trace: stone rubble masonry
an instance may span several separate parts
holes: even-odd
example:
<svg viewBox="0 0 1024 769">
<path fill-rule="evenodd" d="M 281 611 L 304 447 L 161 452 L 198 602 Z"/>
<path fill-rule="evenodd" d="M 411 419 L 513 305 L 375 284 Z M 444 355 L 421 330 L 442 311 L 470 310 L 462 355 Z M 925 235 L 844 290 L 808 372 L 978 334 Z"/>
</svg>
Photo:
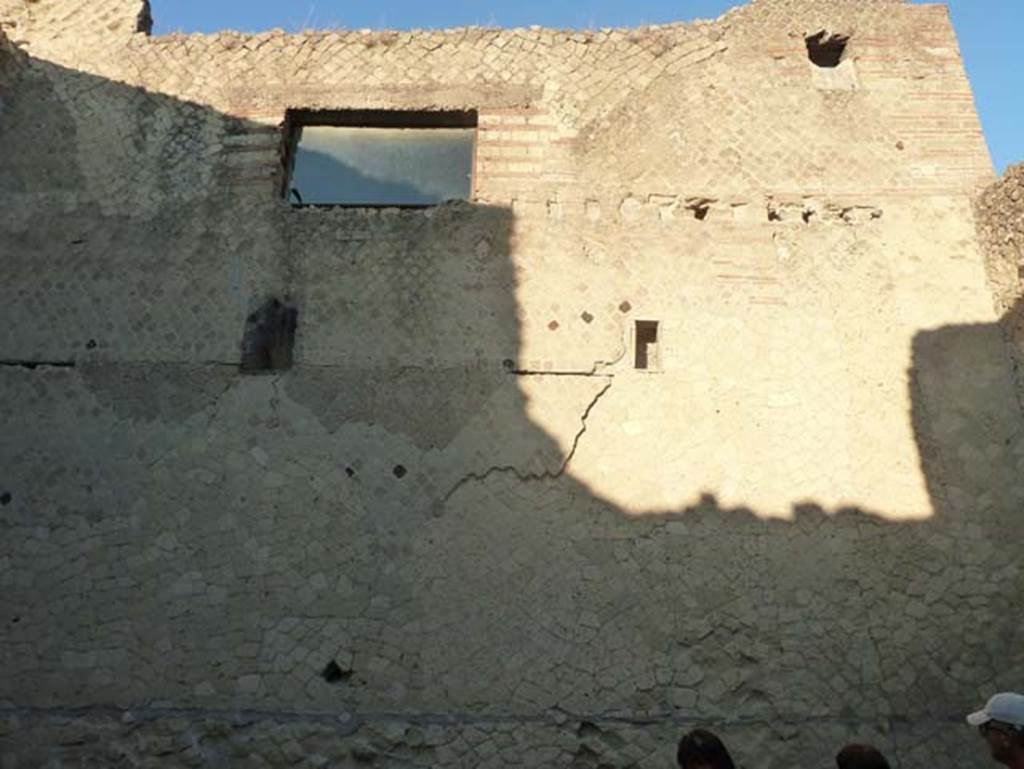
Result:
<svg viewBox="0 0 1024 769">
<path fill-rule="evenodd" d="M 1018 378 L 1018 388 L 1021 387 L 1021 365 L 1024 360 L 1024 324 L 1021 316 L 1022 280 L 1024 276 L 1024 164 L 1009 168 L 1003 178 L 984 190 L 976 199 L 976 213 L 979 233 L 985 253 L 989 278 L 994 290 L 997 308 L 1003 315 L 1004 328 L 1014 356 L 1015 372 Z"/>
<path fill-rule="evenodd" d="M 0 593 L 0 766 L 660 767 L 670 765 L 679 733 L 700 723 L 720 732 L 744 766 L 822 766 L 846 741 L 876 742 L 903 769 L 945 769 L 988 759 L 961 717 L 995 691 L 1022 687 L 1024 429 L 1014 375 L 1020 259 L 1020 168 L 998 187 L 946 7 L 887 0 L 755 0 L 714 20 L 627 30 L 467 29 L 407 32 L 342 31 L 149 37 L 149 5 L 138 0 L 0 0 Z M 288 109 L 472 109 L 479 113 L 473 200 L 420 209 L 291 208 L 281 197 Z M 288 308 L 287 350 L 240 370 L 247 321 L 267 307 Z M 850 37 L 840 66 L 819 70 L 808 60 L 805 38 L 823 31 Z M 659 323 L 651 369 L 634 369 L 636 321 Z"/>
</svg>

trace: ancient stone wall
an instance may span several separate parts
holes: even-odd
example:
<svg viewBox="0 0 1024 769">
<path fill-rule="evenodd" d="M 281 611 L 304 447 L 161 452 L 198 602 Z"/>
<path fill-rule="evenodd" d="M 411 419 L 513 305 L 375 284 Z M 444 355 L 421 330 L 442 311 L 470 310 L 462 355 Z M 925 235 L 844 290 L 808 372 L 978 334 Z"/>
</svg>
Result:
<svg viewBox="0 0 1024 769">
<path fill-rule="evenodd" d="M 946 9 L 887 0 L 758 0 L 711 22 L 583 33 L 536 29 L 147 37 L 148 6 L 128 0 L 0 0 L 0 147 L 0 241 L 5 297 L 0 336 L 0 665 L 0 751 L 7 766 L 112 764 L 176 766 L 666 766 L 681 729 L 712 723 L 746 766 L 820 766 L 847 740 L 877 741 L 904 767 L 952 767 L 974 759 L 978 747 L 959 717 L 992 690 L 1018 687 L 1024 664 L 1019 646 L 1022 422 L 972 209 L 974 193 L 994 176 Z M 446 109 L 478 112 L 473 201 L 420 209 L 293 208 L 281 196 L 288 109 Z M 253 374 L 240 366 L 253 327 L 281 315 L 296 323 L 291 369 Z M 805 39 L 823 30 L 850 37 L 844 61 L 824 71 L 809 60 Z M 635 369 L 636 321 L 658 321 L 657 366 Z"/>
<path fill-rule="evenodd" d="M 980 235 L 985 249 L 987 263 L 1000 311 L 1005 312 L 1010 310 L 1022 294 L 1020 281 L 1024 266 L 1024 165 L 1018 165 L 1010 168 L 1000 180 L 988 187 L 979 195 L 977 203 L 977 215 Z"/>
<path fill-rule="evenodd" d="M 976 202 L 976 212 L 990 279 L 995 295 L 997 308 L 1003 315 L 1002 324 L 1012 358 L 1019 394 L 1024 398 L 1024 322 L 1021 299 L 1024 295 L 1021 279 L 1024 274 L 1024 166 L 1018 165 L 1009 169 L 1003 178 L 983 191 Z"/>
</svg>

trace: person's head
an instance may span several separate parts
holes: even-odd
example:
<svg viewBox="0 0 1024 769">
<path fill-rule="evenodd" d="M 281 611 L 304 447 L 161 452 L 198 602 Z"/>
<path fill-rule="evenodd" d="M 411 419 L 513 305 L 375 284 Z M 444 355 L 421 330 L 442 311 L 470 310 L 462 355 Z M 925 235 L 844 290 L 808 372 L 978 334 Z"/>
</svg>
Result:
<svg viewBox="0 0 1024 769">
<path fill-rule="evenodd" d="M 696 729 L 684 735 L 680 740 L 677 751 L 677 762 L 680 769 L 736 769 L 729 753 L 720 739 L 709 731 L 702 729 Z"/>
<path fill-rule="evenodd" d="M 983 709 L 967 716 L 967 722 L 978 728 L 995 760 L 1008 766 L 1014 764 L 1018 766 L 1024 763 L 1024 695 L 1013 693 L 1001 693 L 992 697 Z"/>
<path fill-rule="evenodd" d="M 890 765 L 881 752 L 872 746 L 863 744 L 850 744 L 843 748 L 836 756 L 837 769 L 891 769 Z"/>
</svg>

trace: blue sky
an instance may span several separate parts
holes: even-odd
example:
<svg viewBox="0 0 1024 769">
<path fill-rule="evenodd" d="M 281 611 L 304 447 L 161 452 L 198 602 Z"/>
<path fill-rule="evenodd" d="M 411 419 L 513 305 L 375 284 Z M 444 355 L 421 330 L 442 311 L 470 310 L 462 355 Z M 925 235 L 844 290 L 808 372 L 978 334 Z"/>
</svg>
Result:
<svg viewBox="0 0 1024 769">
<path fill-rule="evenodd" d="M 157 33 L 229 30 L 258 31 L 274 28 L 297 31 L 307 28 L 434 28 L 466 25 L 580 27 L 634 26 L 644 24 L 717 17 L 740 0 L 535 0 L 329 0 L 152 0 Z M 1010 164 L 1024 161 L 1024 69 L 1017 54 L 1024 31 L 1024 0 L 950 0 L 951 9 L 995 164 L 1000 171 Z"/>
</svg>

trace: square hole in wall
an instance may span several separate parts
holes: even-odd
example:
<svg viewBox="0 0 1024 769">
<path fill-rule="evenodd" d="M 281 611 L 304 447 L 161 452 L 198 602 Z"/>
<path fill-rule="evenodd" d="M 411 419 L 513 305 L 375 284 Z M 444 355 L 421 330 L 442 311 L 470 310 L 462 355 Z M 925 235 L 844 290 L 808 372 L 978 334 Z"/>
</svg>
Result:
<svg viewBox="0 0 1024 769">
<path fill-rule="evenodd" d="M 634 336 L 635 358 L 635 368 L 639 370 L 650 370 L 659 368 L 660 363 L 658 350 L 659 332 L 659 325 L 657 321 L 651 321 L 637 320 L 635 324 Z"/>
<path fill-rule="evenodd" d="M 397 111 L 363 110 L 322 111 L 291 110 L 286 119 L 285 181 L 282 193 L 294 206 L 419 207 L 436 205 L 449 200 L 468 200 L 472 198 L 477 122 L 476 111 Z"/>
<path fill-rule="evenodd" d="M 811 64 L 812 81 L 815 87 L 821 90 L 855 91 L 859 86 L 855 58 L 851 55 L 850 46 L 851 40 L 849 36 L 822 31 L 805 38 L 808 58 Z"/>
<path fill-rule="evenodd" d="M 839 66 L 844 58 L 849 40 L 849 36 L 838 34 L 832 34 L 823 30 L 817 33 L 806 37 L 805 41 L 809 60 L 816 66 L 822 68 L 835 68 Z"/>
</svg>

